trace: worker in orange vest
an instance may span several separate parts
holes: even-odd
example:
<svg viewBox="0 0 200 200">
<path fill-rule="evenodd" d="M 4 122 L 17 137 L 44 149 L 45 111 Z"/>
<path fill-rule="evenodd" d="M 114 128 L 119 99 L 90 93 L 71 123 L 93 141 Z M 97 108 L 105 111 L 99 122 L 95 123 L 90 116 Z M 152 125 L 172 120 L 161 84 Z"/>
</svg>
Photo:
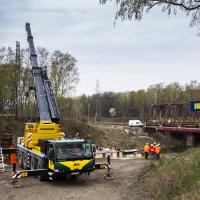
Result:
<svg viewBox="0 0 200 200">
<path fill-rule="evenodd" d="M 161 149 L 160 144 L 157 144 L 155 148 L 155 151 L 156 159 L 158 159 L 159 161 L 160 157 L 160 151 Z"/>
<path fill-rule="evenodd" d="M 16 170 L 17 158 L 16 153 L 10 153 L 9 160 L 9 164 L 12 165 L 13 165 L 13 172 L 17 171 Z M 13 143 L 12 145 L 10 145 L 9 149 L 12 150 L 12 149 L 16 149 Z"/>
<path fill-rule="evenodd" d="M 150 153 L 153 158 L 154 158 L 155 154 L 155 148 L 154 144 L 151 144 L 150 149 Z"/>
<path fill-rule="evenodd" d="M 144 147 L 144 151 L 145 159 L 148 159 L 148 156 L 150 151 L 150 147 L 148 143 L 146 143 Z"/>
</svg>

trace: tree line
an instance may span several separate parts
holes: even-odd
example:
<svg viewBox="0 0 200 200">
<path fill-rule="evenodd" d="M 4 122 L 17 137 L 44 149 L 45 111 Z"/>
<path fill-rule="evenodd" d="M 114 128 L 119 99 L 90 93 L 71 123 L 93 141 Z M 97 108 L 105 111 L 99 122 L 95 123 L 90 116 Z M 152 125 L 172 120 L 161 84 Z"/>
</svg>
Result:
<svg viewBox="0 0 200 200">
<path fill-rule="evenodd" d="M 107 92 L 95 94 L 88 96 L 83 95 L 76 98 L 76 104 L 77 104 L 81 114 L 81 116 L 77 116 L 80 118 L 86 116 L 91 119 L 95 117 L 96 112 L 98 113 L 97 116 L 98 120 L 106 120 L 106 118 L 111 118 L 111 120 L 127 121 L 129 119 L 133 118 L 138 119 L 145 120 L 149 118 L 149 111 L 152 105 L 172 104 L 181 103 L 189 103 L 192 101 L 200 100 L 200 83 L 197 81 L 191 81 L 189 84 L 181 85 L 177 82 L 166 85 L 163 83 L 161 83 L 149 86 L 146 90 L 142 89 L 137 91 L 119 92 L 117 93 L 111 92 Z"/>
<path fill-rule="evenodd" d="M 76 97 L 72 97 L 72 92 L 75 88 L 79 80 L 78 69 L 76 65 L 76 59 L 68 53 L 64 53 L 57 50 L 51 53 L 45 48 L 37 48 L 39 65 L 43 68 L 47 68 L 50 79 L 51 79 L 54 92 L 57 99 L 62 118 L 69 118 L 87 122 L 91 122 L 108 119 L 124 121 L 131 118 L 147 119 L 149 110 L 152 105 L 157 105 L 171 103 L 189 102 L 200 99 L 200 83 L 196 80 L 184 85 L 181 85 L 177 82 L 166 85 L 162 83 L 149 86 L 146 90 L 142 89 L 137 91 L 119 92 L 111 92 L 113 91 L 100 93 L 98 87 L 94 94 L 89 96 L 83 95 Z M 0 50 L 0 114 L 11 114 L 29 119 L 36 118 L 36 110 L 35 93 L 32 89 L 34 85 L 32 73 L 29 58 L 29 54 L 28 49 L 24 49 L 20 50 L 20 59 L 17 60 L 16 52 L 10 47 L 2 47 Z"/>
<path fill-rule="evenodd" d="M 28 49 L 22 49 L 17 52 L 17 48 L 15 50 L 10 47 L 1 47 L 0 50 L 0 114 L 7 114 L 30 118 L 35 115 L 36 105 L 35 99 L 34 84 L 32 73 L 32 68 L 30 64 L 30 57 Z M 40 47 L 37 50 L 37 54 L 39 66 L 45 70 L 47 69 L 48 74 L 52 82 L 53 90 L 57 98 L 62 102 L 62 98 L 69 95 L 74 89 L 79 80 L 78 69 L 76 65 L 76 59 L 68 53 L 64 53 L 58 50 L 54 50 L 51 54 L 46 48 Z"/>
</svg>

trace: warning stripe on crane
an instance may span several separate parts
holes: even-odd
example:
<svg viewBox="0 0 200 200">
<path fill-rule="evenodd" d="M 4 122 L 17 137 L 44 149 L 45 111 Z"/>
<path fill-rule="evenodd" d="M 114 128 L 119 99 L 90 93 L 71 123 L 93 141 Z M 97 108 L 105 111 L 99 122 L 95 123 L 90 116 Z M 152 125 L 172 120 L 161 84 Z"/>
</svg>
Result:
<svg viewBox="0 0 200 200">
<path fill-rule="evenodd" d="M 17 179 L 21 178 L 21 173 L 15 172 L 12 173 L 12 178 L 15 179 Z"/>
<path fill-rule="evenodd" d="M 32 139 L 32 133 L 29 132 L 28 135 L 28 143 L 30 143 Z"/>
</svg>

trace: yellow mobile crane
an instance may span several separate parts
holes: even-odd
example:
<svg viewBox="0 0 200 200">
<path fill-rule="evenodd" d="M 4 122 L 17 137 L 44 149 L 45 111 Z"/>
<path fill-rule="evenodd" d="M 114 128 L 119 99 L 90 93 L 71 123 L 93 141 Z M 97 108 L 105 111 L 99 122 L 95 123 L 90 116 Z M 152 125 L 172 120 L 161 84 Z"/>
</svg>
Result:
<svg viewBox="0 0 200 200">
<path fill-rule="evenodd" d="M 73 138 L 75 139 L 64 139 L 59 123 L 60 119 L 60 115 L 56 100 L 51 86 L 51 82 L 47 75 L 47 71 L 39 67 L 31 30 L 29 23 L 26 23 L 26 30 L 28 39 L 30 55 L 30 59 L 32 67 L 32 73 L 34 78 L 35 92 L 40 122 L 34 123 L 26 123 L 24 137 L 19 139 L 17 144 L 19 165 L 25 170 L 19 173 L 25 176 L 39 175 L 40 180 L 49 179 L 53 179 L 58 175 L 64 175 L 77 176 L 83 173 L 88 174 L 96 169 L 104 168 L 106 164 L 95 164 L 95 153 L 91 143 L 89 140 Z"/>
</svg>

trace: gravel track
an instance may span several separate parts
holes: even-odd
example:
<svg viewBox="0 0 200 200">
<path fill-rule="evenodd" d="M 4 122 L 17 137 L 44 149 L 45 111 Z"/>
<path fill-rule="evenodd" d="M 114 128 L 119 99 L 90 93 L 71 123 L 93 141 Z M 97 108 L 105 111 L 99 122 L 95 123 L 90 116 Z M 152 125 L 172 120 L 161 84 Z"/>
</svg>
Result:
<svg viewBox="0 0 200 200">
<path fill-rule="evenodd" d="M 149 165 L 149 161 L 147 161 L 140 159 L 134 159 L 130 160 L 112 160 L 112 170 L 113 178 L 105 180 L 103 176 L 105 172 L 104 170 L 97 170 L 89 176 L 83 175 L 79 177 L 77 181 L 65 180 L 61 180 L 45 182 L 39 182 L 35 177 L 22 178 L 20 181 L 20 188 L 13 188 L 9 185 L 10 177 L 11 172 L 0 173 L 0 199 L 3 200 L 49 200 L 91 200 L 151 200 L 148 196 L 144 191 L 140 182 L 139 179 L 143 172 L 145 167 Z"/>
</svg>

